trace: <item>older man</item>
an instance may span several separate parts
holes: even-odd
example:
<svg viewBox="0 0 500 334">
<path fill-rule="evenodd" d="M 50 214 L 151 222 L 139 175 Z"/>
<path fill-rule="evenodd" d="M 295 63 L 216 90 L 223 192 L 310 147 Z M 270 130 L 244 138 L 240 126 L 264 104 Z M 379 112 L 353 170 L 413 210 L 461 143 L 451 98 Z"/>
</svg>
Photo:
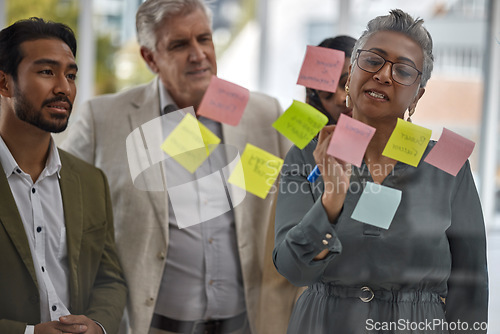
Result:
<svg viewBox="0 0 500 334">
<path fill-rule="evenodd" d="M 221 207 L 220 203 L 228 200 L 227 183 L 221 184 L 221 170 L 243 152 L 246 144 L 250 143 L 283 158 L 290 144 L 270 126 L 282 112 L 277 100 L 262 94 L 252 93 L 240 123 L 235 128 L 203 117 L 197 119 L 218 136 L 228 149 L 217 157 L 212 157 L 194 173 L 187 173 L 170 161 L 158 162 L 147 155 L 160 147 L 161 141 L 151 141 L 152 134 L 146 124 L 150 125 L 163 115 L 171 115 L 172 110 L 191 107 L 197 110 L 213 75 L 218 73 L 212 36 L 210 12 L 202 0 L 147 0 L 139 8 L 137 14 L 137 31 L 142 57 L 157 77 L 151 82 L 117 94 L 98 97 L 85 103 L 81 109 L 79 120 L 70 128 L 69 136 L 62 146 L 85 160 L 103 169 L 109 178 L 116 223 L 116 237 L 118 250 L 130 291 L 127 330 L 135 334 L 154 333 L 257 333 L 255 321 L 258 311 L 258 300 L 261 286 L 265 236 L 271 217 L 273 195 L 264 200 L 248 193 L 240 203 L 234 199 L 229 209 L 196 222 L 197 212 L 213 212 Z M 135 155 L 144 157 L 137 164 L 158 181 L 141 189 L 134 182 L 129 164 Z M 177 201 L 171 187 L 173 184 L 191 187 L 197 191 L 188 196 L 184 192 Z M 185 228 L 179 228 L 181 217 L 194 220 Z M 219 175 L 219 181 L 204 176 Z M 161 130 L 172 127 L 168 120 Z M 150 191 L 164 188 L 170 191 Z"/>
<path fill-rule="evenodd" d="M 16 334 L 84 333 L 88 334 L 117 333 L 125 305 L 127 289 L 115 250 L 111 202 L 106 178 L 100 170 L 57 148 L 50 133 L 62 132 L 66 127 L 76 93 L 76 40 L 71 29 L 62 24 L 32 18 L 16 22 L 0 32 L 0 270 L 0 333 Z"/>
</svg>

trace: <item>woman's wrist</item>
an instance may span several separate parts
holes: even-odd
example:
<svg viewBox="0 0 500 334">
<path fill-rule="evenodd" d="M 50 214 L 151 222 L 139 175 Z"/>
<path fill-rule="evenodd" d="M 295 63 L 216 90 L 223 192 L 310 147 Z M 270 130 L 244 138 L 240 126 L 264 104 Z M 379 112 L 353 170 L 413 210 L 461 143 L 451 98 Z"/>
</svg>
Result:
<svg viewBox="0 0 500 334">
<path fill-rule="evenodd" d="M 327 214 L 330 223 L 333 223 L 339 216 L 342 209 L 345 197 L 345 194 L 340 194 L 325 192 L 321 198 L 322 204 Z"/>
</svg>

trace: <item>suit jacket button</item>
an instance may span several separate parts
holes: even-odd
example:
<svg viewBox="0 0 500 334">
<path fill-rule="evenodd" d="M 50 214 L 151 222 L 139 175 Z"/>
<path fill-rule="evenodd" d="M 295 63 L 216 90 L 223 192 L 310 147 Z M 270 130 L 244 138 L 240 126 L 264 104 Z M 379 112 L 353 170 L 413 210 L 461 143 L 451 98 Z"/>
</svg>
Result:
<svg viewBox="0 0 500 334">
<path fill-rule="evenodd" d="M 155 301 L 153 297 L 151 297 L 146 300 L 146 305 L 148 306 L 152 306 L 154 305 L 154 301 Z"/>
<path fill-rule="evenodd" d="M 160 252 L 159 252 L 157 256 L 158 256 L 158 259 L 163 260 L 165 260 L 166 256 L 166 253 L 162 251 Z"/>
<path fill-rule="evenodd" d="M 39 302 L 39 296 L 37 295 L 32 295 L 29 299 L 30 302 L 34 304 L 35 304 Z"/>
</svg>

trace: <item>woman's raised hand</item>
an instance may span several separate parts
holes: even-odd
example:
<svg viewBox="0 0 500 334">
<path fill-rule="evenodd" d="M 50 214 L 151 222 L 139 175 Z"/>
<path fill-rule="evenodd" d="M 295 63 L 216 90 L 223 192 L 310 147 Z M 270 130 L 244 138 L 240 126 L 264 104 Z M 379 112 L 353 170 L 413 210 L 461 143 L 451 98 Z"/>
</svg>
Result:
<svg viewBox="0 0 500 334">
<path fill-rule="evenodd" d="M 333 222 L 338 216 L 342 208 L 349 187 L 351 174 L 352 174 L 351 164 L 335 158 L 327 154 L 327 150 L 336 125 L 330 125 L 324 127 L 319 134 L 318 143 L 313 154 L 317 165 L 320 170 L 324 183 L 324 191 L 322 197 L 322 202 L 330 221 Z"/>
</svg>

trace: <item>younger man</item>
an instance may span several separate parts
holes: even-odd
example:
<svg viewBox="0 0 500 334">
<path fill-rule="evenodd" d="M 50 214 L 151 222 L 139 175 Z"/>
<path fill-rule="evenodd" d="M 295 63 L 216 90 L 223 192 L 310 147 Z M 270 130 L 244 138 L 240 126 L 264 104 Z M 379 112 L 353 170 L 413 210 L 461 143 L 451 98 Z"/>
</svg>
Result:
<svg viewBox="0 0 500 334">
<path fill-rule="evenodd" d="M 39 334 L 62 333 L 112 334 L 117 332 L 126 300 L 127 289 L 115 250 L 111 203 L 106 178 L 100 170 L 56 148 L 50 133 L 63 131 L 66 127 L 76 92 L 76 40 L 71 29 L 62 24 L 32 18 L 16 22 L 0 32 L 0 282 L 0 333 L 18 334 L 31 333 Z"/>
</svg>

